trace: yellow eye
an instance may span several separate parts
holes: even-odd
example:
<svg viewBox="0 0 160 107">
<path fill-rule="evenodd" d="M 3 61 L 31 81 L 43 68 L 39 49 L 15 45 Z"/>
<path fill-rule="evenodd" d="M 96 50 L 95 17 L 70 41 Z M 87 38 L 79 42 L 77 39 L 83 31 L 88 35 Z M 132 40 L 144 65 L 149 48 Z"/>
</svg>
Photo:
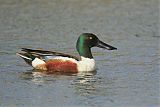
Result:
<svg viewBox="0 0 160 107">
<path fill-rule="evenodd" d="M 89 39 L 92 39 L 92 37 L 89 37 Z"/>
</svg>

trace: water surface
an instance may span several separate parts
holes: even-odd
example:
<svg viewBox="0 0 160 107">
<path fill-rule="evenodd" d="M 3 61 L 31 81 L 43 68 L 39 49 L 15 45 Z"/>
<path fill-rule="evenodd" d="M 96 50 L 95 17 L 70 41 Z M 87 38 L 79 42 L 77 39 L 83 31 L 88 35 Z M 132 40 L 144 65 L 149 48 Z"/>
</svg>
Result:
<svg viewBox="0 0 160 107">
<path fill-rule="evenodd" d="M 158 33 L 158 16 L 159 12 L 158 7 L 158 0 L 102 0 L 98 1 L 94 0 L 87 0 L 83 1 L 75 0 L 53 0 L 55 1 L 47 0 L 0 0 L 0 70 L 0 106 L 5 107 L 73 107 L 151 107 L 156 107 L 160 106 L 160 86 L 159 81 L 160 73 L 158 68 L 160 55 L 159 41 L 160 37 Z M 97 66 L 97 72 L 77 75 L 46 75 L 36 72 L 32 72 L 32 67 L 28 66 L 23 60 L 17 57 L 15 53 L 23 47 L 30 48 L 51 50 L 70 53 L 73 54 L 77 54 L 75 47 L 76 41 L 79 35 L 84 32 L 91 32 L 97 34 L 100 39 L 118 48 L 118 51 L 109 51 L 96 48 L 92 49 Z"/>
</svg>

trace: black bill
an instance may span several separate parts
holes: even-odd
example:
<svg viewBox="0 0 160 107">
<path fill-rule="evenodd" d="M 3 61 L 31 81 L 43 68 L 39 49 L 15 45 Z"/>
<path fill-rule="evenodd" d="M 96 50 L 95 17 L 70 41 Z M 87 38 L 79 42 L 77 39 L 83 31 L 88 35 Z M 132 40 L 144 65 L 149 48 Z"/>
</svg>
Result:
<svg viewBox="0 0 160 107">
<path fill-rule="evenodd" d="M 99 40 L 97 47 L 109 50 L 116 50 L 118 49 L 114 47 L 103 42 Z"/>
</svg>

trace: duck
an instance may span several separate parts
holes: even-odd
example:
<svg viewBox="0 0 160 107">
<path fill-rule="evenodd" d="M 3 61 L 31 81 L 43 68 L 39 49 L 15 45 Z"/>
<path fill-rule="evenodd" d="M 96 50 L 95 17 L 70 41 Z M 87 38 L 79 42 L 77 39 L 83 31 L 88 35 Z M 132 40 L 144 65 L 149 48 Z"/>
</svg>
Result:
<svg viewBox="0 0 160 107">
<path fill-rule="evenodd" d="M 110 45 L 106 43 L 101 41 L 95 34 L 89 33 L 82 33 L 79 37 L 76 44 L 76 48 L 79 54 L 79 57 L 65 53 L 58 52 L 54 51 L 50 51 L 46 50 L 37 49 L 21 48 L 21 52 L 17 52 L 16 54 L 22 58 L 23 58 L 26 63 L 30 65 L 36 70 L 40 70 L 41 72 L 48 73 L 53 73 L 57 72 L 62 73 L 70 73 L 87 72 L 94 71 L 96 70 L 96 66 L 95 61 L 92 54 L 91 49 L 93 47 L 97 47 L 109 50 L 117 50 L 117 48 Z"/>
</svg>

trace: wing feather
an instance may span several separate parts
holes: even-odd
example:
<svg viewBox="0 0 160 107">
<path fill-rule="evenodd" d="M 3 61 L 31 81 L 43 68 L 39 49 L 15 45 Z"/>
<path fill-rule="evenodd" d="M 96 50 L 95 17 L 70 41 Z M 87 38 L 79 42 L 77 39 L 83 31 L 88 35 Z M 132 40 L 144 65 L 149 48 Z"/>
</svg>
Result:
<svg viewBox="0 0 160 107">
<path fill-rule="evenodd" d="M 72 55 L 64 53 L 52 51 L 41 50 L 37 49 L 33 50 L 35 49 L 22 48 L 22 51 L 29 53 L 33 55 L 42 57 L 49 56 L 61 56 L 65 57 L 74 58 L 75 60 L 79 61 L 79 57 Z"/>
</svg>

